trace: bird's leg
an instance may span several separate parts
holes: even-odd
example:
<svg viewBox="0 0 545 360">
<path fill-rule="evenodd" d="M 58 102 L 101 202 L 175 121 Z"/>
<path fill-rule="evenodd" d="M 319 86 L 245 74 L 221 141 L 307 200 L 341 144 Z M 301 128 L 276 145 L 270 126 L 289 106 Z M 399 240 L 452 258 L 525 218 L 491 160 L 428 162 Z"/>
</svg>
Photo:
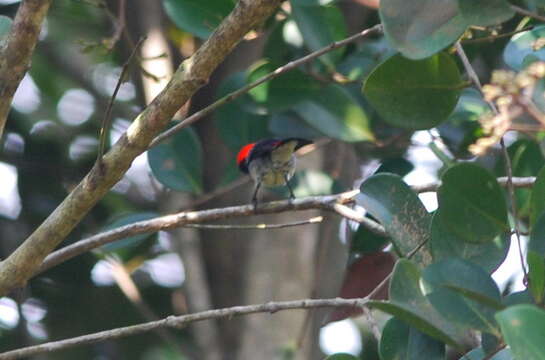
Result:
<svg viewBox="0 0 545 360">
<path fill-rule="evenodd" d="M 295 199 L 295 195 L 294 194 L 287 175 L 284 175 L 285 183 L 286 181 L 286 186 L 288 187 L 290 194 L 290 200 L 291 200 Z"/>
<path fill-rule="evenodd" d="M 252 198 L 252 203 L 254 207 L 254 210 L 257 210 L 258 201 L 257 198 L 258 193 L 261 186 L 261 181 L 257 181 L 255 185 L 255 187 L 254 192 Z"/>
</svg>

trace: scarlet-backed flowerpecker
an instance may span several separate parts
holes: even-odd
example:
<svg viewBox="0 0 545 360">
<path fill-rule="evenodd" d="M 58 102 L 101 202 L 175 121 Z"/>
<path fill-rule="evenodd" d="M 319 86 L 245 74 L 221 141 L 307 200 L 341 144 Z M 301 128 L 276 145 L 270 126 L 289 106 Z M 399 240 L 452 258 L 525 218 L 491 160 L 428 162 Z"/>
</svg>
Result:
<svg viewBox="0 0 545 360">
<path fill-rule="evenodd" d="M 312 141 L 299 138 L 289 138 L 285 139 L 264 139 L 254 143 L 248 144 L 241 148 L 237 156 L 237 163 L 240 170 L 245 173 L 250 175 L 255 184 L 255 188 L 252 198 L 252 203 L 257 207 L 257 195 L 262 184 L 269 187 L 286 185 L 289 190 L 291 199 L 295 198 L 294 194 L 289 182 L 295 172 L 296 164 L 295 151 L 304 146 L 312 143 Z"/>
</svg>

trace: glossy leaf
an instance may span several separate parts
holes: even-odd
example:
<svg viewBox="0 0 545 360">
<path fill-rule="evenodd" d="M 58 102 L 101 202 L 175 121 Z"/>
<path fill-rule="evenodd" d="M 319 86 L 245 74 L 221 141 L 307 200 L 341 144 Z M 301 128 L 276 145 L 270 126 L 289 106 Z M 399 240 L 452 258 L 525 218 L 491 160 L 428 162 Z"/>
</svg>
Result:
<svg viewBox="0 0 545 360">
<path fill-rule="evenodd" d="M 322 86 L 318 81 L 303 73 L 302 71 L 295 69 L 265 83 L 253 89 L 249 92 L 255 101 L 266 107 L 272 112 L 276 112 L 285 110 L 302 101 L 307 100 L 311 100 L 314 94 L 318 92 Z M 248 82 L 252 82 L 262 77 L 275 70 L 278 67 L 268 62 L 262 62 L 253 69 L 248 76 Z"/>
<path fill-rule="evenodd" d="M 2 15 L 0 15 L 0 46 L 4 44 L 5 39 L 9 33 L 9 32 L 11 28 L 12 21 L 9 17 Z"/>
<path fill-rule="evenodd" d="M 381 173 L 368 178 L 360 187 L 360 193 L 356 199 L 357 204 L 363 207 L 384 226 L 397 250 L 406 255 L 425 241 L 429 239 L 431 217 L 418 197 L 399 176 L 391 174 Z M 414 257 L 418 263 L 424 265 L 431 262 L 431 256 L 424 246 Z"/>
<path fill-rule="evenodd" d="M 505 341 L 509 345 L 514 356 L 517 359 L 545 360 L 545 349 L 543 342 L 545 331 L 545 310 L 532 305 L 515 305 L 497 314 L 496 318 L 500 324 Z"/>
<path fill-rule="evenodd" d="M 458 347 L 458 340 L 463 334 L 462 330 L 443 318 L 434 308 L 422 292 L 420 284 L 421 276 L 420 271 L 416 265 L 405 259 L 401 259 L 396 263 L 390 284 L 390 299 L 388 302 L 374 301 L 369 302 L 369 306 L 373 307 L 393 315 L 398 318 L 408 323 L 428 335 L 452 346 Z"/>
<path fill-rule="evenodd" d="M 145 212 L 141 213 L 136 213 L 122 216 L 111 222 L 105 227 L 104 227 L 103 231 L 108 231 L 140 221 L 148 220 L 155 217 L 159 216 L 159 214 L 151 212 Z M 107 252 L 109 252 L 130 247 L 135 247 L 144 240 L 152 235 L 148 233 L 149 234 L 142 234 L 136 235 L 119 240 L 102 246 L 101 249 Z"/>
<path fill-rule="evenodd" d="M 222 106 L 215 112 L 214 117 L 215 124 L 223 141 L 235 152 L 245 145 L 270 136 L 268 129 L 269 123 L 269 116 L 264 113 L 252 99 L 249 95 L 244 95 Z M 220 98 L 242 87 L 246 84 L 244 73 L 239 72 L 232 75 L 223 82 L 218 90 L 218 97 Z"/>
<path fill-rule="evenodd" d="M 508 295 L 503 298 L 503 303 L 508 306 L 522 304 L 534 304 L 533 299 L 529 290 L 527 289 L 523 291 L 514 292 Z"/>
<path fill-rule="evenodd" d="M 466 297 L 467 299 L 474 300 L 478 303 L 483 305 L 489 308 L 497 310 L 502 310 L 506 307 L 498 300 L 483 294 L 475 290 L 468 289 L 467 287 L 449 284 L 443 284 L 444 287 Z"/>
<path fill-rule="evenodd" d="M 468 24 L 462 15 L 458 11 L 458 0 L 423 0 L 417 1 L 395 0 L 381 0 L 379 13 L 386 37 L 393 46 L 405 56 L 412 59 L 422 59 L 430 56 L 440 51 L 456 41 L 465 30 Z"/>
<path fill-rule="evenodd" d="M 234 7 L 234 1 L 230 0 L 209 0 L 205 1 L 199 0 L 163 0 L 163 4 L 167 15 L 178 27 L 195 35 L 203 39 L 208 37 L 212 32 L 230 12 Z"/>
<path fill-rule="evenodd" d="M 506 64 L 515 70 L 521 70 L 524 66 L 524 59 L 530 55 L 536 59 L 545 60 L 545 47 L 539 45 L 538 40 L 545 38 L 545 25 L 535 27 L 531 30 L 516 34 L 511 38 L 506 47 L 503 54 L 503 58 Z"/>
<path fill-rule="evenodd" d="M 545 259 L 543 255 L 530 250 L 527 254 L 528 272 L 529 279 L 528 280 L 529 284 L 529 288 L 536 303 L 537 304 L 542 304 L 544 299 L 545 291 Z"/>
<path fill-rule="evenodd" d="M 174 190 L 196 193 L 202 192 L 202 151 L 199 139 L 192 129 L 187 128 L 172 137 L 159 144 L 148 151 L 148 160 L 153 173 L 157 180 L 167 187 Z"/>
<path fill-rule="evenodd" d="M 380 360 L 403 360 L 407 359 L 408 340 L 410 331 L 410 326 L 406 323 L 392 316 L 386 323 L 383 328 L 379 346 Z"/>
<path fill-rule="evenodd" d="M 472 243 L 485 243 L 493 240 L 500 234 L 508 230 L 507 211 L 503 193 L 495 178 L 485 169 L 471 163 L 462 163 L 449 168 L 442 177 L 442 184 L 438 191 L 439 214 L 445 227 L 459 238 Z"/>
<path fill-rule="evenodd" d="M 429 265 L 422 273 L 422 285 L 424 293 L 432 304 L 446 319 L 465 327 L 499 335 L 499 329 L 493 317 L 497 309 L 489 304 L 497 304 L 502 307 L 500 293 L 494 281 L 481 267 L 454 257 Z M 467 296 L 466 291 L 477 296 Z"/>
<path fill-rule="evenodd" d="M 456 64 L 450 55 L 443 53 L 425 59 L 416 61 L 407 59 L 400 55 L 394 55 L 376 68 L 365 81 L 362 91 L 372 106 L 388 124 L 409 129 L 428 129 L 436 126 L 447 119 L 456 106 L 461 89 L 461 81 L 460 73 Z"/>
<path fill-rule="evenodd" d="M 383 330 L 379 345 L 380 357 L 381 360 L 394 360 L 417 359 L 422 357 L 422 354 L 425 354 L 427 360 L 443 360 L 445 355 L 445 348 L 444 344 L 430 337 L 413 327 L 411 327 L 394 317 L 388 320 Z"/>
<path fill-rule="evenodd" d="M 391 253 L 385 252 L 375 252 L 366 254 L 357 259 L 347 267 L 339 295 L 339 297 L 347 299 L 354 298 L 362 298 L 366 296 L 378 286 L 391 272 L 395 263 L 395 258 Z M 358 315 L 362 313 L 362 309 L 358 307 L 335 308 L 328 317 L 326 322 L 338 321 L 350 317 Z M 388 288 L 386 284 L 377 294 L 373 299 L 386 299 Z"/>
<path fill-rule="evenodd" d="M 308 2 L 299 2 L 292 2 L 292 15 L 303 37 L 305 44 L 311 51 L 315 51 L 330 44 L 335 41 L 340 40 L 346 37 L 346 33 L 345 23 L 342 14 L 338 8 L 333 4 L 322 6 L 318 4 L 308 5 Z M 319 58 L 322 62 L 328 66 L 333 67 L 342 55 L 345 49 L 340 49 L 330 52 Z"/>
<path fill-rule="evenodd" d="M 528 250 L 534 251 L 541 256 L 545 256 L 545 213 L 542 213 L 538 218 L 532 229 L 530 234 L 530 238 L 528 244 Z"/>
<path fill-rule="evenodd" d="M 431 226 L 431 240 L 429 245 L 432 256 L 435 262 L 455 256 L 472 262 L 477 264 L 490 274 L 499 267 L 506 257 L 510 244 L 510 238 L 509 233 L 503 233 L 497 236 L 491 241 L 484 243 L 471 243 L 466 241 L 450 230 L 444 223 L 438 209 L 433 216 Z"/>
<path fill-rule="evenodd" d="M 530 227 L 532 228 L 535 224 L 538 218 L 541 214 L 545 213 L 545 165 L 539 172 L 533 185 L 531 194 L 530 203 Z"/>
<path fill-rule="evenodd" d="M 366 141 L 370 141 L 374 140 L 374 136 L 370 128 L 368 116 L 357 102 L 346 89 L 337 85 L 331 85 L 322 89 L 315 95 L 313 99 L 297 104 L 293 110 L 311 126 L 328 136 L 337 139 L 349 142 Z"/>
<path fill-rule="evenodd" d="M 477 2 L 473 0 L 458 0 L 459 10 L 466 21 L 468 25 L 488 26 L 495 25 L 508 20 L 516 14 L 511 8 L 509 3 L 504 0 L 481 0 Z"/>
</svg>

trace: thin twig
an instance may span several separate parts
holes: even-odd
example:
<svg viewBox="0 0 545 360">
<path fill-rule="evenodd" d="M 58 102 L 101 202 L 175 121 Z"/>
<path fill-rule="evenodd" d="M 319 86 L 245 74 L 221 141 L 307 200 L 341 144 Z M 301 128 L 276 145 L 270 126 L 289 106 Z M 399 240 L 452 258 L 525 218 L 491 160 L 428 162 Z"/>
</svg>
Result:
<svg viewBox="0 0 545 360">
<path fill-rule="evenodd" d="M 372 220 L 364 216 L 353 209 L 345 205 L 338 203 L 332 203 L 328 205 L 333 211 L 337 213 L 343 217 L 361 224 L 375 234 L 381 236 L 388 236 L 383 226 Z"/>
<path fill-rule="evenodd" d="M 252 205 L 247 205 L 197 211 L 186 211 L 134 223 L 108 231 L 94 235 L 62 248 L 48 255 L 34 275 L 38 274 L 50 268 L 81 254 L 111 242 L 139 234 L 151 233 L 215 220 L 262 214 L 268 214 L 289 211 L 296 211 L 314 209 L 325 209 L 336 213 L 350 220 L 355 221 L 382 236 L 386 235 L 384 228 L 372 220 L 365 217 L 343 204 L 352 203 L 359 190 L 353 190 L 339 194 L 302 198 L 291 201 L 279 201 L 261 204 L 256 211 Z M 535 177 L 520 177 L 512 179 L 513 186 L 522 188 L 531 187 L 535 181 Z M 417 193 L 436 191 L 442 183 L 436 182 L 424 185 L 411 187 Z M 502 186 L 506 186 L 508 182 L 508 177 L 500 177 L 497 182 Z"/>
<path fill-rule="evenodd" d="M 85 252 L 120 239 L 138 234 L 150 233 L 182 227 L 191 224 L 197 224 L 216 220 L 247 216 L 314 209 L 329 209 L 328 204 L 332 202 L 348 203 L 353 201 L 353 197 L 360 191 L 351 191 L 334 195 L 308 197 L 299 199 L 272 202 L 261 204 L 257 210 L 251 205 L 234 206 L 225 208 L 183 212 L 159 217 L 134 223 L 95 235 L 72 244 L 54 252 L 47 256 L 35 275 Z"/>
<path fill-rule="evenodd" d="M 513 219 L 515 235 L 517 240 L 517 244 L 519 255 L 521 267 L 524 275 L 523 280 L 526 285 L 528 279 L 528 275 L 526 267 L 524 263 L 524 257 L 522 249 L 520 229 L 518 221 L 518 211 L 516 201 L 514 186 L 512 181 L 513 177 L 512 163 L 505 144 L 503 136 L 500 143 L 502 150 L 503 156 L 505 160 L 505 166 L 507 173 L 507 186 L 510 202 L 511 207 L 511 211 L 513 215 Z"/>
<path fill-rule="evenodd" d="M 108 104 L 102 123 L 100 130 L 99 137 L 100 140 L 97 158 L 97 162 L 100 162 L 105 152 L 107 133 L 110 126 L 111 118 L 111 114 L 113 106 L 115 99 L 128 70 L 131 61 L 135 55 L 140 46 L 146 38 L 142 37 L 138 42 L 124 64 L 117 83 L 113 93 Z"/>
<path fill-rule="evenodd" d="M 183 328 L 189 324 L 194 322 L 212 319 L 226 318 L 228 319 L 238 316 L 259 313 L 274 313 L 281 311 L 295 309 L 305 309 L 331 307 L 341 307 L 345 306 L 358 307 L 364 306 L 368 302 L 368 298 L 345 299 L 341 298 L 335 298 L 331 299 L 311 299 L 277 302 L 270 302 L 262 304 L 245 306 L 238 306 L 227 308 L 205 311 L 193 314 L 178 316 L 170 316 L 160 320 L 124 327 L 99 332 L 91 334 L 43 344 L 0 353 L 0 360 L 8 360 L 17 359 L 47 352 L 52 352 L 67 349 L 72 347 L 96 343 L 100 341 L 118 339 L 124 337 L 145 333 L 155 329 L 168 327 L 178 329 Z"/>
<path fill-rule="evenodd" d="M 208 115 L 221 106 L 236 99 L 250 90 L 276 77 L 331 51 L 346 45 L 359 39 L 382 31 L 382 25 L 378 24 L 345 39 L 332 43 L 325 47 L 296 60 L 290 62 L 276 69 L 272 72 L 249 84 L 219 99 L 205 108 L 195 113 L 178 124 L 174 126 L 157 136 L 150 144 L 150 148 L 163 141 L 175 133 Z"/>
<path fill-rule="evenodd" d="M 514 5 L 510 5 L 511 9 L 516 12 L 520 14 L 540 21 L 545 22 L 545 17 L 542 16 L 534 13 L 518 6 Z"/>
<path fill-rule="evenodd" d="M 500 143 L 506 167 L 507 174 L 506 185 L 508 192 L 509 200 L 513 217 L 514 228 L 517 241 L 520 260 L 525 282 L 527 278 L 527 271 L 524 262 L 524 256 L 522 250 L 519 224 L 518 221 L 518 214 L 514 188 L 513 174 L 511 161 L 502 136 Z M 467 57 L 459 41 L 456 44 L 456 50 L 465 68 L 468 75 L 475 85 L 483 97 L 484 97 L 482 86 L 477 75 Z M 495 114 L 499 114 L 497 107 L 491 101 L 487 101 L 492 110 Z"/>
<path fill-rule="evenodd" d="M 323 216 L 318 216 L 306 220 L 286 223 L 276 224 L 267 224 L 263 223 L 259 224 L 251 224 L 245 225 L 235 224 L 231 225 L 225 224 L 188 224 L 184 225 L 184 227 L 204 229 L 210 229 L 233 230 L 262 230 L 277 229 L 313 224 L 317 224 L 323 222 Z"/>
<path fill-rule="evenodd" d="M 109 38 L 103 40 L 104 45 L 108 51 L 112 50 L 120 39 L 126 28 L 126 0 L 119 0 L 119 13 L 117 17 L 109 8 L 105 1 L 100 4 L 100 7 L 104 10 L 106 14 L 110 19 L 115 29 L 113 35 Z"/>
<path fill-rule="evenodd" d="M 461 41 L 457 41 L 455 45 L 456 53 L 457 51 L 458 56 L 462 62 L 468 76 L 473 83 L 477 88 L 480 93 L 483 94 L 482 85 L 465 52 L 460 42 Z M 490 107 L 495 113 L 499 113 L 494 103 L 490 101 L 486 101 Z"/>
<path fill-rule="evenodd" d="M 467 39 L 462 41 L 462 45 L 478 43 L 483 42 L 491 42 L 505 37 L 509 37 L 514 35 L 518 33 L 532 30 L 534 27 L 533 25 L 531 26 L 525 27 L 521 29 L 517 29 L 513 31 L 508 32 L 495 35 L 492 35 L 484 37 L 480 37 L 472 39 Z"/>
</svg>

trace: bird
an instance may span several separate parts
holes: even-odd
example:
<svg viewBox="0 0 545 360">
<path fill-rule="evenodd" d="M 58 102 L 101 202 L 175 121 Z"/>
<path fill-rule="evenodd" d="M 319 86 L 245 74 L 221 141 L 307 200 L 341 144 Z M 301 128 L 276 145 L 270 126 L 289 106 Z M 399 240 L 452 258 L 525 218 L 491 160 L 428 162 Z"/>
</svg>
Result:
<svg viewBox="0 0 545 360">
<path fill-rule="evenodd" d="M 269 187 L 280 186 L 284 185 L 288 187 L 290 194 L 290 200 L 296 198 L 291 187 L 289 181 L 294 175 L 296 167 L 296 159 L 294 153 L 304 146 L 312 144 L 312 141 L 301 138 L 295 138 L 275 139 L 264 139 L 243 146 L 238 153 L 236 160 L 240 171 L 250 175 L 255 185 L 253 195 L 251 200 L 255 208 L 257 208 L 257 195 L 262 185 Z"/>
</svg>

